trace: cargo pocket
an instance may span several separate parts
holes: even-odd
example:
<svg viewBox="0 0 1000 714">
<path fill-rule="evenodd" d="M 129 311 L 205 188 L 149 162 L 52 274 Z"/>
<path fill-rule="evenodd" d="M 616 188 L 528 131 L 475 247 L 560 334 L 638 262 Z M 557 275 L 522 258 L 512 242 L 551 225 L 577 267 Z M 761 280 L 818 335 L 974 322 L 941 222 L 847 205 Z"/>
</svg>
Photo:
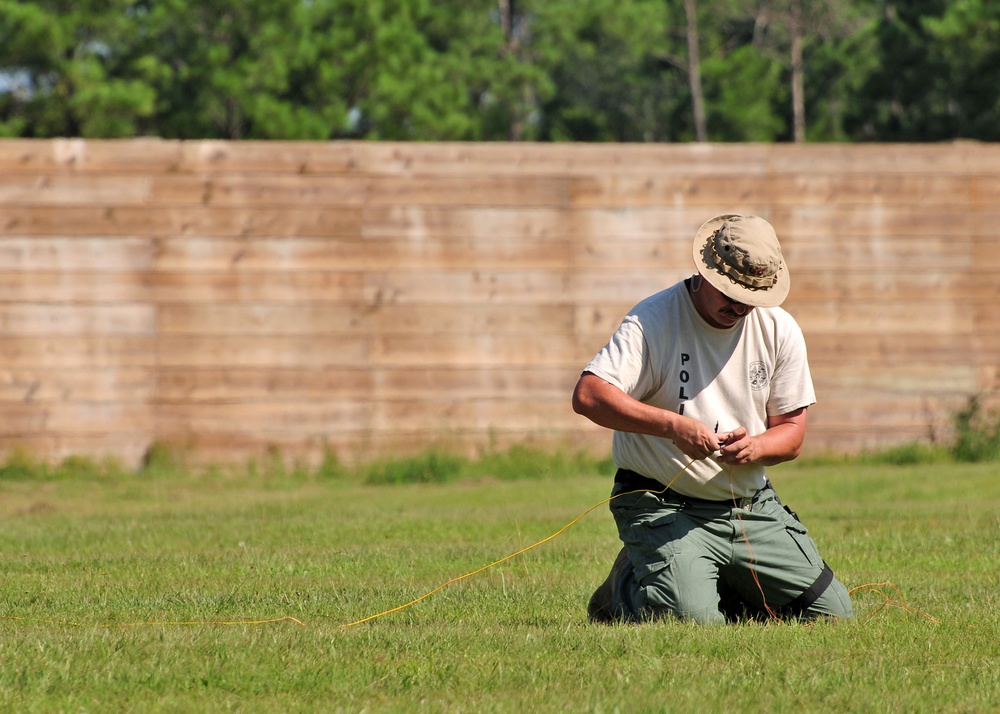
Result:
<svg viewBox="0 0 1000 714">
<path fill-rule="evenodd" d="M 638 520 L 628 525 L 626 529 L 619 534 L 628 547 L 635 569 L 635 577 L 641 583 L 649 577 L 669 567 L 678 553 L 679 545 L 677 538 L 677 513 L 670 512 L 650 518 Z"/>
<path fill-rule="evenodd" d="M 807 529 L 795 518 L 789 514 L 785 519 L 785 524 L 786 532 L 791 538 L 800 552 L 812 566 L 823 567 L 823 561 L 813 540 L 809 535 Z"/>
</svg>

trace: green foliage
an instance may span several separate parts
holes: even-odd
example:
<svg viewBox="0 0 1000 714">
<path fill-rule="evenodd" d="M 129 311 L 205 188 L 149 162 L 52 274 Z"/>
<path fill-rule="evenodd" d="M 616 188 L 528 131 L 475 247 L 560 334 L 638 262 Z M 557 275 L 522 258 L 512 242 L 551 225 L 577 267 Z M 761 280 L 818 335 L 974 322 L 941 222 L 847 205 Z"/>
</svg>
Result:
<svg viewBox="0 0 1000 714">
<path fill-rule="evenodd" d="M 175 477 L 189 471 L 183 451 L 172 447 L 162 442 L 155 442 L 147 449 L 139 470 L 139 475 L 149 478 L 164 478 Z"/>
<path fill-rule="evenodd" d="M 7 455 L 5 462 L 0 465 L 0 480 L 22 480 L 40 478 L 45 478 L 47 471 L 46 465 L 38 461 L 28 452 L 17 448 Z"/>
<path fill-rule="evenodd" d="M 689 141 L 694 135 L 686 13 L 681 0 L 526 0 L 510 3 L 512 22 L 506 26 L 494 0 L 216 0 L 208 4 L 185 0 L 0 0 L 0 136 L 109 138 L 148 135 L 184 139 L 408 140 Z M 1000 139 L 1000 88 L 985 80 L 1000 71 L 1000 0 L 884 2 L 802 0 L 807 136 L 814 141 L 927 141 L 953 138 Z M 791 9 L 786 1 L 698 0 L 696 7 L 701 74 L 709 136 L 713 141 L 783 141 L 791 138 Z"/>
<path fill-rule="evenodd" d="M 668 30 L 672 23 L 670 4 L 651 0 L 637 0 L 623 3 L 616 0 L 594 0 L 571 8 L 564 2 L 536 2 L 527 4 L 525 21 L 530 23 L 536 62 L 552 80 L 556 89 L 547 100 L 541 103 L 542 137 L 557 141 L 668 141 L 686 131 L 690 133 L 690 117 L 682 128 L 673 125 L 670 118 L 688 104 L 685 74 L 669 66 L 666 58 L 683 52 L 683 38 L 670 37 Z"/>
<path fill-rule="evenodd" d="M 142 121 L 153 114 L 156 98 L 155 89 L 134 72 L 128 53 L 137 36 L 131 17 L 135 4 L 133 0 L 89 0 L 71 5 L 53 0 L 39 0 L 35 2 L 0 1 L 0 66 L 20 84 L 17 90 L 0 93 L 0 132 L 8 135 L 21 134 L 29 136 L 72 136 L 114 138 L 132 136 L 140 132 Z"/>
<path fill-rule="evenodd" d="M 431 452 L 411 458 L 378 459 L 362 468 L 367 483 L 374 484 L 437 483 L 455 481 L 464 464 L 464 459 L 437 451 Z"/>
<path fill-rule="evenodd" d="M 36 458 L 25 450 L 15 450 L 7 454 L 5 461 L 0 466 L 0 481 L 52 481 L 82 479 L 119 480 L 129 475 L 127 469 L 115 458 L 96 459 L 71 454 L 57 463 L 48 463 Z"/>
<path fill-rule="evenodd" d="M 961 0 L 948 3 L 942 16 L 924 16 L 920 22 L 931 40 L 930 48 L 942 81 L 940 101 L 948 108 L 952 135 L 990 141 L 1000 140 L 1000 89 L 994 82 L 983 82 L 984 77 L 995 76 L 1000 70 L 1000 3 L 995 0 Z"/>
<path fill-rule="evenodd" d="M 970 399 L 966 407 L 956 414 L 954 420 L 956 440 L 951 453 L 958 462 L 1000 461 L 1000 415 L 985 408 L 982 398 L 977 396 Z"/>
<path fill-rule="evenodd" d="M 612 475 L 614 468 L 610 458 L 600 459 L 583 452 L 556 451 L 517 445 L 506 451 L 489 451 L 476 458 L 467 458 L 436 450 L 410 457 L 379 459 L 358 467 L 356 471 L 360 480 L 370 484 L 394 484 L 447 483 L 463 480 L 480 480 L 521 481 L 531 479 L 553 478 L 560 479 L 597 474 Z"/>
<path fill-rule="evenodd" d="M 870 451 L 860 454 L 856 459 L 861 463 L 903 466 L 908 465 L 929 464 L 946 462 L 950 460 L 950 451 L 945 447 L 915 442 L 911 442 L 877 451 Z"/>
<path fill-rule="evenodd" d="M 483 455 L 476 461 L 469 465 L 468 472 L 507 481 L 541 478 L 566 478 L 592 474 L 613 475 L 614 465 L 610 458 L 598 459 L 585 452 L 573 452 L 544 450 L 521 445 L 513 447 L 505 452 L 490 452 Z"/>
<path fill-rule="evenodd" d="M 338 480 L 342 480 L 348 476 L 349 470 L 343 463 L 334 449 L 328 447 L 324 450 L 324 454 L 322 459 L 316 470 L 316 475 L 319 479 L 333 481 Z"/>
<path fill-rule="evenodd" d="M 778 106 L 788 103 L 787 94 L 782 78 L 782 69 L 779 63 L 754 51 L 751 46 L 743 46 L 726 55 L 706 60 L 703 65 L 706 98 L 709 106 L 709 124 L 714 138 L 723 141 L 747 141 L 768 142 L 775 141 L 787 132 L 787 124 Z"/>
</svg>

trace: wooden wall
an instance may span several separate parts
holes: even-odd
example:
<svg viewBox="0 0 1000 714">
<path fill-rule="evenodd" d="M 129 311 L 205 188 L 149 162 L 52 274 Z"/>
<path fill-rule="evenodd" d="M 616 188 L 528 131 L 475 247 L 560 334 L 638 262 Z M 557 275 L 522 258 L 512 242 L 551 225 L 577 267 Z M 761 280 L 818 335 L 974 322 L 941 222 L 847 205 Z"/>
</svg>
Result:
<svg viewBox="0 0 1000 714">
<path fill-rule="evenodd" d="M 786 308 L 798 318 L 807 338 L 819 402 L 810 412 L 809 450 L 848 450 L 949 437 L 950 415 L 973 394 L 996 393 L 1000 377 L 1000 145 L 603 145 L 188 142 L 184 141 L 0 141 L 0 450 L 22 447 L 53 460 L 69 454 L 112 454 L 135 463 L 155 440 L 193 446 L 205 460 L 241 460 L 275 446 L 288 456 L 316 459 L 327 446 L 349 459 L 442 446 L 470 448 L 565 444 L 607 451 L 610 435 L 572 413 L 569 396 L 578 374 L 636 300 L 692 273 L 690 238 L 703 220 L 725 211 L 758 213 L 776 225 L 794 281 Z"/>
</svg>

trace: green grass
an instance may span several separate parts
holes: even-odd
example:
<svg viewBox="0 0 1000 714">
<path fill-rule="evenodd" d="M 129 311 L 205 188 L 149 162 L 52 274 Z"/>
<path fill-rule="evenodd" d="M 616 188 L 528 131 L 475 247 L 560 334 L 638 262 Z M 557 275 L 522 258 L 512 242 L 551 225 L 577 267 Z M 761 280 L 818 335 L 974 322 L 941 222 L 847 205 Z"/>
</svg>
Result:
<svg viewBox="0 0 1000 714">
<path fill-rule="evenodd" d="M 187 470 L 160 453 L 139 475 L 78 461 L 71 469 L 0 468 L 0 709 L 13 712 L 222 711 L 712 712 L 726 710 L 784 712 L 994 712 L 1000 704 L 1000 487 L 997 463 L 878 463 L 862 460 L 786 464 L 771 471 L 779 492 L 812 530 L 825 556 L 848 586 L 891 581 L 908 604 L 940 622 L 894 607 L 872 592 L 855 594 L 858 623 L 750 624 L 709 629 L 670 621 L 640 626 L 594 626 L 585 621 L 585 603 L 618 549 L 612 519 L 603 505 L 557 538 L 514 559 L 458 582 L 401 611 L 349 628 L 345 624 L 407 603 L 446 582 L 547 537 L 608 495 L 611 478 L 580 462 L 578 477 L 562 474 L 567 456 L 540 469 L 548 478 L 512 479 L 497 464 L 463 464 L 442 483 L 372 485 L 368 475 L 328 463 L 318 472 L 263 463 L 241 472 Z M 211 623 L 277 620 L 236 626 Z"/>
</svg>

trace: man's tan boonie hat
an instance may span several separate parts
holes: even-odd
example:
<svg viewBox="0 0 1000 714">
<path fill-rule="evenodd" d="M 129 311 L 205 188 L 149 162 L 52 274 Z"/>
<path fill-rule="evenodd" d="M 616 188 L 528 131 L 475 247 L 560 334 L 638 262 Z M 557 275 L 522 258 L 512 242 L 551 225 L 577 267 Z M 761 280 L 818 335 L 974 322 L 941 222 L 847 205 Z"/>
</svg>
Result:
<svg viewBox="0 0 1000 714">
<path fill-rule="evenodd" d="M 726 214 L 710 219 L 697 231 L 693 244 L 693 257 L 700 275 L 714 287 L 731 299 L 754 307 L 772 307 L 781 305 L 790 290 L 790 277 L 773 227 L 765 220 L 756 216 Z"/>
</svg>

